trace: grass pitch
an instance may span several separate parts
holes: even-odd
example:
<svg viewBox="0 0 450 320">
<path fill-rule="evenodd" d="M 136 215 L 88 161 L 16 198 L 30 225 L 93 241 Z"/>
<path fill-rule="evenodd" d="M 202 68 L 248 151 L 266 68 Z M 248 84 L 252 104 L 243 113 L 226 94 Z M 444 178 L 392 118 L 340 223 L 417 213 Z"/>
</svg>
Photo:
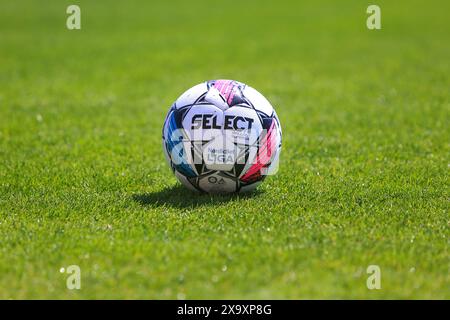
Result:
<svg viewBox="0 0 450 320">
<path fill-rule="evenodd" d="M 450 35 L 448 23 L 449 1 L 376 1 L 382 11 L 382 30 L 371 31 L 366 28 L 368 2 L 360 1 L 238 1 L 227 3 L 207 1 L 120 1 L 112 2 L 76 1 L 81 8 L 81 30 L 66 30 L 66 10 L 71 1 L 2 1 L 0 5 L 0 299 L 39 298 L 190 298 L 450 298 L 449 285 L 449 79 Z M 254 195 L 225 197 L 191 194 L 178 184 L 165 163 L 160 140 L 163 121 L 169 106 L 183 91 L 197 83 L 214 78 L 229 78 L 245 82 L 262 92 L 275 106 L 283 128 L 283 147 L 278 175 L 268 178 Z M 81 290 L 68 290 L 60 268 L 75 264 L 81 267 Z M 378 265 L 381 270 L 381 290 L 367 290 L 367 266 Z"/>
</svg>

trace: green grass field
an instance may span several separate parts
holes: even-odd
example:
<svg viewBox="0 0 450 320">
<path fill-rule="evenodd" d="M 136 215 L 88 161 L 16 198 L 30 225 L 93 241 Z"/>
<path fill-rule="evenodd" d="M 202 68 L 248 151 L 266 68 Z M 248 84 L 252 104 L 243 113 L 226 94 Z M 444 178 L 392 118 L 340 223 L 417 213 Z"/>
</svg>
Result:
<svg viewBox="0 0 450 320">
<path fill-rule="evenodd" d="M 448 1 L 375 1 L 382 9 L 382 31 L 366 29 L 367 1 L 232 1 L 228 3 L 208 1 L 61 1 L 1 1 L 0 6 L 0 299 L 42 298 L 71 299 L 98 298 L 194 299 L 201 298 L 273 299 L 338 298 L 450 298 L 449 253 L 450 37 Z M 160 139 L 164 118 L 170 105 L 185 90 L 195 84 L 215 78 L 237 79 L 261 91 L 275 106 L 283 128 L 283 147 L 278 175 L 268 178 L 254 195 L 225 197 L 192 194 L 179 185 L 165 162 Z M 81 290 L 66 289 L 67 274 L 61 274 L 58 269 L 75 264 L 81 266 Z M 80 5 L 82 29 L 69 31 L 66 27 L 66 7 L 73 3 Z M 381 290 L 366 289 L 366 267 L 373 264 L 381 266 Z"/>
</svg>

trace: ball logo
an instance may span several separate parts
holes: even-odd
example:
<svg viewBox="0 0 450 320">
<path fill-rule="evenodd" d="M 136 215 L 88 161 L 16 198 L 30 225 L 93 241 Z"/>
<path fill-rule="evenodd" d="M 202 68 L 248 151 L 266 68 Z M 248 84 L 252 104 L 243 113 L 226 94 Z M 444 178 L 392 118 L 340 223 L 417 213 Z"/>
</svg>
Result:
<svg viewBox="0 0 450 320">
<path fill-rule="evenodd" d="M 225 181 L 222 177 L 219 181 L 216 177 L 212 176 L 208 178 L 208 182 L 212 184 L 224 184 L 225 182 Z"/>
<path fill-rule="evenodd" d="M 208 149 L 208 152 L 206 156 L 205 162 L 210 163 L 233 163 L 236 161 L 235 156 L 235 150 L 231 149 L 216 149 L 212 148 L 214 149 Z"/>
<path fill-rule="evenodd" d="M 216 183 L 217 182 L 217 178 L 215 177 L 209 177 L 208 180 L 210 183 Z"/>
<path fill-rule="evenodd" d="M 222 129 L 221 125 L 217 123 L 217 115 L 211 114 L 197 114 L 192 117 L 192 124 L 191 129 Z M 224 120 L 224 124 L 223 129 L 227 130 L 229 129 L 238 130 L 251 129 L 254 119 L 246 117 L 241 116 L 229 115 L 225 115 Z"/>
</svg>

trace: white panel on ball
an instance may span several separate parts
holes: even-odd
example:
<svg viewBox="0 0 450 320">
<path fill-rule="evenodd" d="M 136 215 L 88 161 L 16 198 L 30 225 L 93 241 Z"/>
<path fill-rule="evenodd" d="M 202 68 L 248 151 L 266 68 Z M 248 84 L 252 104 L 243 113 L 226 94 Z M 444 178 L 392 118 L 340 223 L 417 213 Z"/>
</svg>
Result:
<svg viewBox="0 0 450 320">
<path fill-rule="evenodd" d="M 208 105 L 201 104 L 192 107 L 185 116 L 182 122 L 182 125 L 188 136 L 191 141 L 208 141 L 215 137 L 215 136 L 222 135 L 223 113 L 220 109 L 213 105 Z M 217 129 L 214 127 L 220 127 Z"/>
<path fill-rule="evenodd" d="M 262 126 L 258 116 L 254 110 L 249 108 L 237 106 L 234 106 L 223 112 L 224 116 L 224 126 L 232 126 L 228 130 L 224 130 L 224 134 L 226 135 L 228 139 L 232 139 L 235 143 L 250 145 L 254 144 L 262 132 Z M 233 127 L 236 123 L 236 129 Z"/>
<path fill-rule="evenodd" d="M 250 100 L 250 101 L 256 109 L 263 112 L 269 116 L 272 114 L 273 108 L 269 101 L 260 93 L 252 87 L 246 86 L 244 90 L 244 94 L 246 98 Z"/>
<path fill-rule="evenodd" d="M 193 87 L 183 93 L 176 101 L 176 108 L 178 109 L 188 105 L 191 105 L 198 100 L 198 98 L 207 92 L 208 90 L 206 83 L 204 82 Z"/>
</svg>

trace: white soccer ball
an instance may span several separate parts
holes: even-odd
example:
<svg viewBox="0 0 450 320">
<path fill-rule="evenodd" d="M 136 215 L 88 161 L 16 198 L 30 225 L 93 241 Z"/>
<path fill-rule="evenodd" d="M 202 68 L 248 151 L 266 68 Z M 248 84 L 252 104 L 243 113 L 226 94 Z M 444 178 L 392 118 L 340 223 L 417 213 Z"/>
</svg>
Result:
<svg viewBox="0 0 450 320">
<path fill-rule="evenodd" d="M 282 133 L 280 123 L 275 111 L 266 98 L 254 89 L 242 83 L 231 80 L 212 80 L 197 85 L 188 90 L 179 97 L 169 110 L 163 128 L 163 147 L 167 162 L 180 182 L 191 190 L 201 191 L 211 193 L 225 193 L 250 191 L 256 188 L 264 179 L 268 175 L 273 174 L 277 171 L 281 147 Z"/>
</svg>

